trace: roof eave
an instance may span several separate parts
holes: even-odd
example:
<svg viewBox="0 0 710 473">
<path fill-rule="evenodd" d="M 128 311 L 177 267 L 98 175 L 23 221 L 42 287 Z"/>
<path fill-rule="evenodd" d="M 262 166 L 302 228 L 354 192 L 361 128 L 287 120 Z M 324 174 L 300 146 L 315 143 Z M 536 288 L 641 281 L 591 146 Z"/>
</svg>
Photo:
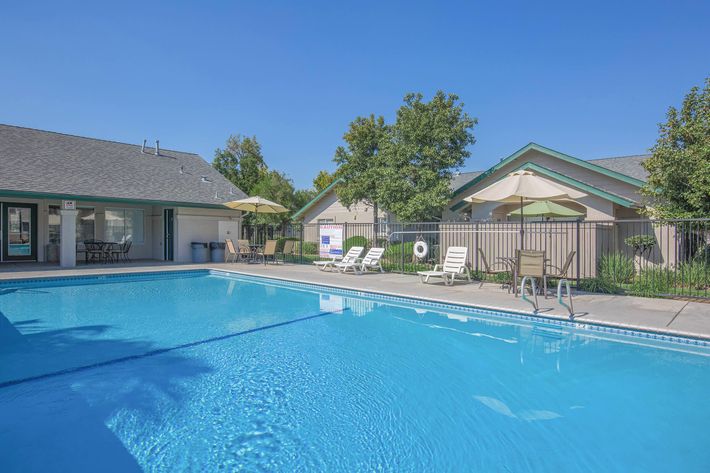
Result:
<svg viewBox="0 0 710 473">
<path fill-rule="evenodd" d="M 43 199 L 83 200 L 99 202 L 104 202 L 127 203 L 149 205 L 200 208 L 207 208 L 227 210 L 232 210 L 222 204 L 197 203 L 193 202 L 170 201 L 141 199 L 135 199 L 74 194 L 50 193 L 46 193 L 0 189 L 0 196 L 9 196 L 22 198 Z"/>
<path fill-rule="evenodd" d="M 591 170 L 632 185 L 639 187 L 643 186 L 646 182 L 632 177 L 574 157 L 543 146 L 533 142 L 531 142 L 513 153 L 459 188 L 453 192 L 454 196 L 458 195 L 476 184 L 499 169 L 517 158 L 526 152 L 532 150 L 538 151 Z"/>
<path fill-rule="evenodd" d="M 300 216 L 304 213 L 311 207 L 320 200 L 332 189 L 338 184 L 344 181 L 341 177 L 335 180 L 320 192 L 312 199 L 294 214 L 291 218 L 292 221 L 298 220 Z"/>
</svg>

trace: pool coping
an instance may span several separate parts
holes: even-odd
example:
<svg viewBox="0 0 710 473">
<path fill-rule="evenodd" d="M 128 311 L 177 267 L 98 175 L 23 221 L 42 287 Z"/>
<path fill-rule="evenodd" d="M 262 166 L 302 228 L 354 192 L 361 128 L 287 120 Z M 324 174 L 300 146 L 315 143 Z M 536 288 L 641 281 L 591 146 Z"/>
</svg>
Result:
<svg viewBox="0 0 710 473">
<path fill-rule="evenodd" d="M 351 287 L 334 284 L 326 284 L 284 277 L 267 276 L 221 268 L 210 269 L 210 273 L 221 273 L 234 274 L 250 278 L 280 281 L 304 285 L 312 288 L 335 289 L 353 294 L 357 296 L 366 296 L 378 298 L 393 298 L 395 302 L 437 304 L 438 308 L 458 310 L 473 310 L 500 317 L 512 317 L 529 321 L 546 323 L 578 329 L 596 331 L 621 335 L 635 336 L 640 338 L 679 343 L 693 346 L 710 347 L 710 336 L 674 330 L 660 330 L 654 328 L 630 324 L 619 324 L 611 322 L 591 320 L 579 322 L 564 316 L 553 314 L 545 314 L 497 306 L 447 301 L 443 299 L 405 294 L 388 291 L 376 291 L 364 289 L 355 289 Z"/>
<path fill-rule="evenodd" d="M 316 282 L 281 276 L 270 276 L 222 268 L 207 267 L 190 269 L 127 271 L 108 273 L 55 276 L 21 277 L 0 280 L 0 288 L 17 283 L 84 280 L 89 279 L 114 279 L 159 276 L 193 275 L 198 274 L 235 275 L 252 279 L 282 282 L 304 286 L 310 289 L 332 290 L 343 291 L 349 294 L 388 300 L 395 302 L 418 303 L 442 309 L 484 312 L 486 315 L 551 324 L 570 328 L 622 335 L 699 347 L 710 347 L 710 335 L 663 329 L 662 328 L 587 319 L 581 322 L 569 317 L 552 313 L 541 313 L 484 304 L 470 304 L 463 302 L 455 302 L 440 298 L 413 295 L 384 290 L 356 289 L 345 285 Z"/>
</svg>

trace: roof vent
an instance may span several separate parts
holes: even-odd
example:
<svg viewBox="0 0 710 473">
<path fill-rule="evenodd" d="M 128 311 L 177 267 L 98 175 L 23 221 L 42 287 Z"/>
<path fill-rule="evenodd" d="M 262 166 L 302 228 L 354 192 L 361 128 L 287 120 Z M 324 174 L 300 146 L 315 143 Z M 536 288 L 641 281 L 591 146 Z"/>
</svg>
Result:
<svg viewBox="0 0 710 473">
<path fill-rule="evenodd" d="M 144 139 L 143 142 L 141 150 L 141 153 L 145 154 L 145 149 L 147 141 L 148 140 Z"/>
<path fill-rule="evenodd" d="M 212 181 L 206 176 L 201 176 L 201 182 L 205 182 L 207 183 Z"/>
<path fill-rule="evenodd" d="M 184 169 L 184 165 L 181 165 L 179 169 L 179 173 L 182 174 L 186 173 L 185 172 Z"/>
<path fill-rule="evenodd" d="M 156 140 L 155 147 L 155 155 L 157 156 L 161 155 L 160 154 L 159 140 Z"/>
</svg>

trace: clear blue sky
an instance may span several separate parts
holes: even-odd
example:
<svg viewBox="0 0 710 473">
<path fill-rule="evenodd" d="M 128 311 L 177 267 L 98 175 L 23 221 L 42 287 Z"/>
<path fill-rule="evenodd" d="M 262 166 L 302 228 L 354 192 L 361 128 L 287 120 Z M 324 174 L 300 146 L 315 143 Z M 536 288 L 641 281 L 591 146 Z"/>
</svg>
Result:
<svg viewBox="0 0 710 473">
<path fill-rule="evenodd" d="M 420 91 L 429 97 L 437 88 L 460 95 L 469 114 L 479 119 L 472 155 L 463 170 L 482 170 L 531 141 L 583 158 L 643 153 L 653 144 L 668 105 L 678 104 L 686 92 L 710 73 L 710 1 L 490 2 L 332 1 L 312 2 L 128 2 L 4 2 L 0 16 L 0 122 L 134 143 L 160 138 L 162 147 L 197 152 L 209 161 L 231 132 L 258 136 L 269 166 L 286 172 L 299 187 L 307 187 L 318 169 L 333 169 L 332 155 L 350 121 L 358 115 L 383 114 L 390 121 L 405 92 Z"/>
</svg>

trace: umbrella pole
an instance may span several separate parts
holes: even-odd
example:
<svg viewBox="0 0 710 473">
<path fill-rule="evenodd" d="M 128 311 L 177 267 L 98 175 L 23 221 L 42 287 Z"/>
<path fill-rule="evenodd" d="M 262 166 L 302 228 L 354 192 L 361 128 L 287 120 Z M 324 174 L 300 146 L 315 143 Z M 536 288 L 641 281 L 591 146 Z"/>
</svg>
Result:
<svg viewBox="0 0 710 473">
<path fill-rule="evenodd" d="M 520 231 L 520 250 L 524 250 L 524 225 L 523 204 L 523 198 L 521 195 L 520 200 L 520 222 L 521 226 Z"/>
</svg>

